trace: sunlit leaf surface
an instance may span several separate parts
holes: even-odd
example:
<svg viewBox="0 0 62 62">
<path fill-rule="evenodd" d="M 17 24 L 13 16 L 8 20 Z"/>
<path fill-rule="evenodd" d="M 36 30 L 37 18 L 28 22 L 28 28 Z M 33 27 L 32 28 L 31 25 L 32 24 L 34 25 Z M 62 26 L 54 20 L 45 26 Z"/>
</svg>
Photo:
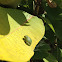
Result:
<svg viewBox="0 0 62 62">
<path fill-rule="evenodd" d="M 42 21 L 42 20 L 37 17 L 31 15 L 26 12 L 21 10 L 11 9 L 4 8 L 0 7 L 0 60 L 12 61 L 19 62 L 20 61 L 21 62 L 25 62 L 29 60 L 30 60 L 30 58 L 34 55 L 34 51 L 33 51 L 38 42 L 41 40 L 44 35 L 45 30 L 44 25 Z M 23 39 L 25 35 L 27 35 L 32 39 L 32 43 L 31 46 L 26 45 Z"/>
</svg>

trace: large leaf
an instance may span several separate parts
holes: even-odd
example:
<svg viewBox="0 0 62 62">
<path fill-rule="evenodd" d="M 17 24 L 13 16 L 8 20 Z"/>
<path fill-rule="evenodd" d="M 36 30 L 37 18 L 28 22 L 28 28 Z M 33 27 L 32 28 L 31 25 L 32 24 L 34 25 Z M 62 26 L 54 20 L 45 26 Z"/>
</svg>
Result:
<svg viewBox="0 0 62 62">
<path fill-rule="evenodd" d="M 41 40 L 44 35 L 45 31 L 44 25 L 42 21 L 42 20 L 37 17 L 31 15 L 24 11 L 13 9 L 9 9 L 0 7 L 0 60 L 13 61 L 15 61 L 20 62 L 18 61 L 23 62 L 25 62 L 29 60 L 30 60 L 30 58 L 34 55 L 34 51 L 33 51 L 38 42 Z M 31 46 L 26 45 L 23 39 L 25 35 L 27 35 L 32 39 L 32 43 Z"/>
</svg>

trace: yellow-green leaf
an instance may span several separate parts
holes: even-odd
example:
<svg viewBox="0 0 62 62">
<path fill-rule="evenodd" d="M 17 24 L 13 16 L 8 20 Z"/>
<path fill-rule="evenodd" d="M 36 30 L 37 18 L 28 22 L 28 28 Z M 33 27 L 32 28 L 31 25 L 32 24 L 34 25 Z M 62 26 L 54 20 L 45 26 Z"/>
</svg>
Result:
<svg viewBox="0 0 62 62">
<path fill-rule="evenodd" d="M 12 61 L 19 62 L 20 61 L 21 62 L 25 62 L 30 60 L 30 59 L 34 54 L 34 49 L 35 47 L 42 38 L 44 36 L 45 30 L 44 25 L 42 21 L 42 20 L 35 16 L 33 16 L 24 11 L 15 9 L 9 9 L 0 7 L 0 60 Z M 32 43 L 31 46 L 26 45 L 23 39 L 25 35 L 27 35 L 32 39 Z"/>
</svg>

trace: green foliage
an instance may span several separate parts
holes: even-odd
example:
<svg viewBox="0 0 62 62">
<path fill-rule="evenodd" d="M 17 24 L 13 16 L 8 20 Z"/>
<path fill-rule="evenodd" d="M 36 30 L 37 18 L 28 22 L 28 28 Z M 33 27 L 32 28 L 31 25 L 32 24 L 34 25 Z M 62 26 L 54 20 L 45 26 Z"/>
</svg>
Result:
<svg viewBox="0 0 62 62">
<path fill-rule="evenodd" d="M 62 3 L 62 0 L 55 0 L 56 3 L 57 3 L 57 7 L 56 8 L 51 8 L 51 7 L 49 7 L 48 2 L 47 2 L 45 0 L 41 2 L 44 3 L 43 6 L 46 13 L 43 14 L 40 14 L 40 16 L 44 20 L 44 23 L 45 23 L 45 36 L 46 38 L 44 38 L 45 39 L 44 42 L 45 42 L 50 45 L 49 46 L 45 48 L 45 46 L 43 47 L 43 49 L 45 48 L 45 50 L 41 50 L 42 49 L 40 45 L 40 50 L 39 51 L 35 51 L 35 54 L 34 54 L 33 59 L 35 57 L 36 59 L 43 59 L 44 60 L 44 62 L 58 62 L 59 61 L 59 62 L 62 62 L 62 59 L 61 58 L 62 58 L 62 8 L 61 9 L 62 5 L 61 5 L 61 7 L 60 7 L 60 4 Z M 47 48 L 47 52 L 48 52 L 48 54 L 45 54 L 45 50 L 46 50 L 46 48 Z M 50 47 L 51 48 L 51 50 L 48 50 L 48 47 Z M 50 51 L 49 53 L 48 51 Z M 37 48 L 35 49 L 36 50 Z M 41 45 L 42 45 L 42 44 Z M 39 48 L 38 48 L 39 49 Z"/>
<path fill-rule="evenodd" d="M 58 7 L 53 9 L 49 7 L 46 7 L 46 10 L 48 14 L 47 13 L 47 17 L 54 27 L 56 35 L 61 41 L 62 39 L 62 19 L 61 16 L 62 18 L 61 12 L 62 14 L 62 9 L 58 8 Z M 57 20 L 56 18 L 57 16 Z M 59 16 L 59 17 L 58 18 L 58 16 Z"/>
<path fill-rule="evenodd" d="M 48 51 L 50 50 L 50 46 L 46 43 L 45 44 L 44 40 L 41 40 L 37 46 L 36 47 L 34 51 L 35 53 L 33 57 L 32 56 L 33 60 L 35 59 L 39 59 L 39 60 L 43 58 L 48 56 Z"/>
<path fill-rule="evenodd" d="M 33 57 L 32 56 L 32 60 L 37 60 L 35 59 L 41 60 L 42 58 L 44 62 L 62 62 L 62 0 L 53 0 L 57 5 L 57 7 L 56 8 L 52 8 L 49 6 L 47 1 L 46 0 L 42 0 L 42 7 L 43 9 L 41 10 L 45 10 L 43 11 L 47 13 L 41 13 L 41 11 L 39 15 L 37 14 L 38 15 L 34 14 L 37 16 L 43 19 L 43 20 L 45 24 L 45 36 L 44 37 L 39 43 L 36 47 L 34 51 L 35 53 Z M 22 0 L 20 3 L 20 7 L 16 8 L 22 10 L 23 10 L 34 15 L 33 7 L 35 8 L 37 8 L 36 4 L 34 4 L 34 7 L 33 5 L 33 1 L 35 0 Z M 38 7 L 39 5 L 37 1 Z M 41 0 L 37 0 L 39 1 Z M 39 9 L 40 11 L 40 8 Z"/>
</svg>

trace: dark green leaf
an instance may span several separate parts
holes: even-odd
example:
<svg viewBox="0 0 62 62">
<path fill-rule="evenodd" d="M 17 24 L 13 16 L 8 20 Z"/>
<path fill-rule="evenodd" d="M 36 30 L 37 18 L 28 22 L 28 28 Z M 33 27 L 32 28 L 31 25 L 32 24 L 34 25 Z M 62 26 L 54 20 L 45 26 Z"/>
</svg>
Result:
<svg viewBox="0 0 62 62">
<path fill-rule="evenodd" d="M 54 49 L 52 49 L 52 53 L 53 55 L 57 60 L 57 61 L 61 62 L 62 60 L 62 49 L 61 49 L 58 47 Z"/>
<path fill-rule="evenodd" d="M 47 56 L 48 56 L 48 51 L 50 50 L 50 46 L 43 41 L 40 41 L 38 45 L 36 47 L 34 51 L 35 53 L 33 57 L 31 58 L 36 59 L 41 59 Z"/>
<path fill-rule="evenodd" d="M 58 8 L 60 7 L 54 8 L 46 7 L 47 15 L 48 20 L 49 19 L 53 26 L 55 30 L 56 35 L 61 41 L 62 39 L 62 20 L 60 19 L 61 20 L 57 20 L 56 17 L 59 19 L 59 16 L 61 19 L 62 16 L 61 14 L 62 10 L 62 9 Z"/>
<path fill-rule="evenodd" d="M 43 58 L 44 62 L 58 62 L 55 57 L 51 54 L 50 53 L 47 57 Z"/>
<path fill-rule="evenodd" d="M 46 27 L 45 35 L 47 39 L 48 39 L 50 43 L 54 43 L 55 37 L 56 39 L 55 34 L 47 24 L 45 25 Z M 47 29 L 48 29 L 48 30 L 47 31 Z"/>
</svg>

